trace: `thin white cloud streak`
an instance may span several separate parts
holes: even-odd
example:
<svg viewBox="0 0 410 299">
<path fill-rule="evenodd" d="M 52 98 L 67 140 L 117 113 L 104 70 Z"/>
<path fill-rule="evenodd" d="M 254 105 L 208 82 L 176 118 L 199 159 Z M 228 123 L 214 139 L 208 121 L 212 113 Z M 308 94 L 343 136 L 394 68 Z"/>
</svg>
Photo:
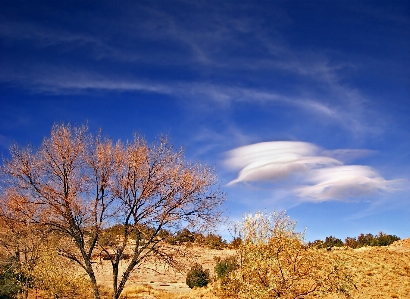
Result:
<svg viewBox="0 0 410 299">
<path fill-rule="evenodd" d="M 61 53 L 74 52 L 79 49 L 83 48 L 87 49 L 86 53 L 91 59 L 100 60 L 104 58 L 122 62 L 122 61 L 133 62 L 144 59 L 134 51 L 130 52 L 111 45 L 105 40 L 103 36 L 93 35 L 82 32 L 75 32 L 47 27 L 42 26 L 32 22 L 30 23 L 4 21 L 0 23 L 0 37 L 13 42 L 23 41 L 32 43 L 33 46 L 39 48 L 44 48 L 60 46 Z"/>
<path fill-rule="evenodd" d="M 258 143 L 238 148 L 228 152 L 225 162 L 227 167 L 236 170 L 241 169 L 237 178 L 231 181 L 228 185 L 244 182 L 257 182 L 262 181 L 276 184 L 281 181 L 286 180 L 291 181 L 290 192 L 300 198 L 301 201 L 310 201 L 347 200 L 354 197 L 382 192 L 391 192 L 398 190 L 398 186 L 403 180 L 386 180 L 373 168 L 361 165 L 343 165 L 343 162 L 328 156 L 333 154 L 338 155 L 341 151 L 345 156 L 349 154 L 349 150 L 333 151 L 324 151 L 313 144 L 304 142 L 284 141 Z M 351 150 L 352 154 L 363 154 L 366 150 Z"/>
<path fill-rule="evenodd" d="M 181 81 L 173 82 L 169 80 L 153 81 L 112 74 L 108 75 L 95 72 L 63 67 L 42 65 L 37 67 L 33 66 L 20 74 L 6 65 L 0 72 L 0 81 L 7 82 L 20 82 L 36 92 L 58 94 L 72 94 L 103 90 L 118 91 L 132 91 L 149 92 L 174 96 L 181 99 L 195 100 L 204 109 L 208 106 L 213 108 L 228 108 L 238 102 L 245 102 L 257 105 L 270 102 L 283 103 L 289 107 L 303 110 L 315 115 L 321 116 L 317 120 L 325 123 L 330 121 L 355 134 L 373 131 L 371 126 L 367 124 L 361 106 L 362 101 L 360 95 L 353 95 L 352 105 L 342 101 L 336 106 L 324 100 L 323 96 L 288 94 L 264 88 L 248 88 L 232 86 L 227 86 L 210 83 Z M 347 93 L 341 92 L 341 96 Z M 336 98 L 340 97 L 334 94 Z"/>
<path fill-rule="evenodd" d="M 277 102 L 286 104 L 290 107 L 294 107 L 330 119 L 343 125 L 343 111 L 339 111 L 331 108 L 325 104 L 315 100 L 284 95 L 271 91 L 264 91 L 239 87 L 228 87 L 209 83 L 185 82 L 167 82 L 161 83 L 137 79 L 133 80 L 121 78 L 108 77 L 96 73 L 65 69 L 60 69 L 57 67 L 44 67 L 41 72 L 37 72 L 35 76 L 31 76 L 29 71 L 23 75 L 10 75 L 6 68 L 0 71 L 0 80 L 7 81 L 22 81 L 27 80 L 35 91 L 56 94 L 70 94 L 81 93 L 94 90 L 127 91 L 137 91 L 163 94 L 173 96 L 184 99 L 195 100 L 204 104 L 211 103 L 213 108 L 215 108 L 215 102 L 221 108 L 228 107 L 237 101 L 254 103 Z"/>
<path fill-rule="evenodd" d="M 341 86 L 338 79 L 337 72 L 340 66 L 330 66 L 327 58 L 319 54 L 304 53 L 296 52 L 287 46 L 283 45 L 278 46 L 268 45 L 276 49 L 275 55 L 262 59 L 256 58 L 242 59 L 228 57 L 221 62 L 216 58 L 212 58 L 212 54 L 207 52 L 216 41 L 211 39 L 209 34 L 197 44 L 198 37 L 193 32 L 180 34 L 182 28 L 174 28 L 170 34 L 159 38 L 176 38 L 190 44 L 198 59 L 198 63 L 202 64 L 206 61 L 207 67 L 229 69 L 233 71 L 237 69 L 248 69 L 261 70 L 265 69 L 286 71 L 310 80 L 319 81 L 326 92 L 319 97 L 305 89 L 303 93 L 307 91 L 307 95 L 285 95 L 278 91 L 261 88 L 257 90 L 230 86 L 221 86 L 199 82 L 188 83 L 178 82 L 137 82 L 131 78 L 127 77 L 119 79 L 107 78 L 105 74 L 100 73 L 92 75 L 83 70 L 71 72 L 55 66 L 53 71 L 41 74 L 46 66 L 32 66 L 33 70 L 26 69 L 22 75 L 16 74 L 14 68 L 5 68 L 2 81 L 19 81 L 35 87 L 40 91 L 64 94 L 87 90 L 146 91 L 181 96 L 184 92 L 186 96 L 198 97 L 208 102 L 216 102 L 221 105 L 227 107 L 238 101 L 243 101 L 259 103 L 269 101 L 277 101 L 306 110 L 333 120 L 349 130 L 356 132 L 369 131 L 369 126 L 364 122 L 362 104 L 365 100 L 358 92 Z M 122 49 L 115 48 L 109 45 L 97 36 L 55 31 L 34 26 L 19 26 L 22 24 L 2 24 L 1 34 L 5 37 L 30 40 L 44 47 L 53 45 L 70 44 L 69 48 L 91 47 L 90 56 L 96 59 L 108 58 L 120 61 L 132 61 L 141 60 L 141 56 L 135 51 L 131 56 Z M 223 50 L 223 45 L 219 45 L 219 51 Z M 180 59 L 173 59 L 176 65 Z"/>
<path fill-rule="evenodd" d="M 3 21 L 0 25 L 0 36 L 12 40 L 26 40 L 39 47 L 46 47 L 60 45 L 60 51 L 74 52 L 79 49 L 92 49 L 86 52 L 89 58 L 96 60 L 107 59 L 120 62 L 127 61 L 137 64 L 148 61 L 154 65 L 188 65 L 192 68 L 204 68 L 208 71 L 217 72 L 221 69 L 233 72 L 240 70 L 290 74 L 298 79 L 302 79 L 306 87 L 300 87 L 295 83 L 291 95 L 278 91 L 275 87 L 251 89 L 198 82 L 191 83 L 163 81 L 151 82 L 138 82 L 129 77 L 118 79 L 106 78 L 112 75 L 99 73 L 95 76 L 82 75 L 86 70 L 80 70 L 78 78 L 70 78 L 70 73 L 66 76 L 59 76 L 65 70 L 57 68 L 42 78 L 38 78 L 45 65 L 34 66 L 32 70 L 25 69 L 21 76 L 15 72 L 16 67 L 7 68 L 1 76 L 1 81 L 8 82 L 17 80 L 31 86 L 38 85 L 37 90 L 41 91 L 66 94 L 86 90 L 148 91 L 188 98 L 189 96 L 228 107 L 237 101 L 255 102 L 257 104 L 267 101 L 278 101 L 325 117 L 325 121 L 330 119 L 352 132 L 366 133 L 374 131 L 374 122 L 369 121 L 369 110 L 364 108 L 366 100 L 359 91 L 342 84 L 340 72 L 354 68 L 352 64 L 347 62 L 331 63 L 334 54 L 327 50 L 299 50 L 292 48 L 278 30 L 268 32 L 259 19 L 250 17 L 243 17 L 240 22 L 224 15 L 224 11 L 228 12 L 234 8 L 223 4 L 223 10 L 213 10 L 205 16 L 197 14 L 188 17 L 188 21 L 193 22 L 194 26 L 186 26 L 186 22 L 175 16 L 165 10 L 144 5 L 131 5 L 129 9 L 142 9 L 150 17 L 137 21 L 126 11 L 124 20 L 118 20 L 118 29 L 111 28 L 96 34 L 49 28 L 35 23 L 20 23 L 12 21 Z M 178 48 L 182 49 L 182 53 L 159 51 L 148 55 L 132 45 L 138 38 L 174 45 Z M 109 40 L 119 32 L 124 35 L 124 39 L 130 41 L 130 47 L 119 46 Z M 280 17 L 275 25 L 279 27 L 291 21 L 284 11 L 277 10 L 276 14 Z M 257 55 L 246 55 L 250 43 L 263 50 Z M 106 27 L 106 20 L 98 19 L 97 24 L 102 28 Z M 307 85 L 320 86 L 320 92 Z M 233 47 L 238 55 L 229 55 Z M 243 33 L 247 39 L 242 40 Z"/>
</svg>

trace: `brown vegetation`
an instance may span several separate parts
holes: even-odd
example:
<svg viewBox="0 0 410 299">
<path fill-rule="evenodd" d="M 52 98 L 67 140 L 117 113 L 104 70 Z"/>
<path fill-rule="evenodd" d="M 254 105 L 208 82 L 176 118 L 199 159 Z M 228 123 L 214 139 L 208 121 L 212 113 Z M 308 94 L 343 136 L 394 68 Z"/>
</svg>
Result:
<svg viewBox="0 0 410 299">
<path fill-rule="evenodd" d="M 290 220 L 285 212 L 268 214 L 260 213 L 249 215 L 236 227 L 242 240 L 237 251 L 237 267 L 218 281 L 218 290 L 222 298 L 252 298 L 259 299 L 280 298 L 293 299 L 341 293 L 348 297 L 354 285 L 351 274 L 345 266 L 344 260 L 329 252 L 316 249 L 305 245 L 303 241 L 303 234 L 295 232 L 296 223 Z"/>
</svg>

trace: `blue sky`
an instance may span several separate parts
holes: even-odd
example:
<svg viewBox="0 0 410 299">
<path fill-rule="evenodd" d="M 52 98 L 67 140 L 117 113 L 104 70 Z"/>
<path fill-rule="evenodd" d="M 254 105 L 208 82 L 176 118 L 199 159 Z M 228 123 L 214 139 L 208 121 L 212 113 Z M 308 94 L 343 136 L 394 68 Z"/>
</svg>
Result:
<svg viewBox="0 0 410 299">
<path fill-rule="evenodd" d="M 227 194 L 226 215 L 236 221 L 246 212 L 284 210 L 298 223 L 299 230 L 307 226 L 306 239 L 313 240 L 331 235 L 341 238 L 382 231 L 404 238 L 410 237 L 410 6 L 407 1 L 68 1 L 28 1 L 2 1 L 0 12 L 0 153 L 7 158 L 10 143 L 38 145 L 55 122 L 88 123 L 92 132 L 102 128 L 104 133 L 114 139 L 130 140 L 135 132 L 141 134 L 150 141 L 165 133 L 176 146 L 184 146 L 188 160 L 201 161 L 215 167 L 221 184 Z"/>
</svg>

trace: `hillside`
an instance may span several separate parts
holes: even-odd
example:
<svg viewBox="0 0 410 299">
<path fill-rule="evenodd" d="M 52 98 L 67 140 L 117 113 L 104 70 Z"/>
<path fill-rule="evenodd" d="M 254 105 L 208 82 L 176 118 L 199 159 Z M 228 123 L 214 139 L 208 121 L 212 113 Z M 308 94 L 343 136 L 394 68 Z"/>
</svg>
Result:
<svg viewBox="0 0 410 299">
<path fill-rule="evenodd" d="M 351 298 L 363 299 L 386 298 L 410 298 L 410 239 L 397 241 L 388 247 L 365 247 L 357 249 L 343 248 L 335 249 L 331 252 L 345 261 L 345 265 L 351 271 L 357 288 L 352 291 Z M 123 292 L 124 298 L 176 299 L 201 298 L 215 298 L 211 289 L 191 290 L 185 285 L 185 273 L 176 273 L 171 270 L 156 268 L 152 264 L 152 270 L 143 269 L 134 273 L 128 284 L 127 289 Z M 212 272 L 215 264 L 214 257 L 218 256 L 223 257 L 234 254 L 234 250 L 213 250 L 201 248 L 193 248 L 194 259 Z M 109 265 L 104 263 L 99 266 L 99 278 L 105 284 L 110 285 L 109 276 Z M 327 296 L 323 298 L 345 298 L 342 296 Z"/>
</svg>

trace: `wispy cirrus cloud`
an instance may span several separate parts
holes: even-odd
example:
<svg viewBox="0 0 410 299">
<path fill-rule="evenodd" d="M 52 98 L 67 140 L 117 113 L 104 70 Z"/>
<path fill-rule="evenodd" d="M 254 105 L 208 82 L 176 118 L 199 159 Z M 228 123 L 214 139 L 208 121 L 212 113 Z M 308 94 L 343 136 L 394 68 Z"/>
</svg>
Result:
<svg viewBox="0 0 410 299">
<path fill-rule="evenodd" d="M 0 80 L 7 81 L 22 81 L 35 92 L 57 94 L 75 94 L 98 91 L 135 92 L 145 92 L 161 94 L 200 103 L 202 108 L 209 106 L 215 108 L 224 109 L 241 102 L 259 105 L 266 103 L 276 103 L 284 105 L 291 109 L 297 109 L 305 111 L 355 132 L 367 132 L 368 128 L 357 113 L 357 109 L 351 109 L 342 105 L 336 106 L 325 102 L 320 98 L 294 94 L 285 94 L 268 88 L 250 88 L 226 85 L 209 82 L 173 81 L 169 80 L 163 81 L 125 77 L 120 75 L 111 74 L 110 76 L 91 71 L 85 71 L 69 68 L 49 67 L 45 66 L 39 71 L 32 70 L 22 74 L 10 74 L 7 67 L 0 71 Z"/>
<path fill-rule="evenodd" d="M 345 156 L 351 154 L 355 155 L 365 153 L 365 150 L 346 150 L 326 151 L 311 143 L 291 141 L 275 141 L 252 144 L 235 149 L 228 152 L 225 162 L 227 167 L 233 170 L 240 170 L 237 178 L 231 181 L 228 185 L 244 182 L 264 182 L 274 185 L 285 181 L 289 182 L 288 187 L 293 194 L 305 201 L 316 202 L 334 200 L 347 200 L 365 195 L 383 192 L 394 192 L 404 180 L 388 180 L 384 178 L 374 169 L 368 166 L 360 165 L 344 165 L 343 162 L 331 156 L 343 154 Z"/>
<path fill-rule="evenodd" d="M 365 93 L 343 82 L 343 75 L 358 67 L 335 50 L 319 48 L 309 49 L 294 47 L 282 30 L 294 22 L 280 6 L 274 10 L 275 18 L 269 21 L 270 27 L 263 26 L 267 17 L 259 7 L 250 3 L 238 5 L 222 4 L 216 8 L 206 6 L 205 2 L 191 3 L 182 1 L 177 4 L 191 12 L 182 18 L 178 9 L 130 2 L 125 7 L 112 5 L 119 13 L 114 15 L 116 27 L 104 19 L 104 9 L 109 9 L 110 5 L 106 3 L 100 7 L 101 11 L 87 11 L 70 26 L 72 19 L 54 20 L 56 26 L 46 26 L 37 19 L 20 21 L 4 18 L 0 23 L 0 38 L 7 41 L 7 48 L 21 43 L 36 52 L 40 47 L 53 62 L 48 62 L 45 58 L 22 57 L 16 60 L 4 58 L 0 72 L 0 81 L 19 85 L 32 91 L 59 94 L 72 94 L 104 90 L 158 93 L 201 102 L 201 107 L 207 105 L 227 108 L 242 102 L 261 105 L 267 102 L 285 104 L 287 108 L 308 111 L 307 117 L 319 115 L 323 122 L 332 122 L 352 132 L 368 133 L 380 125 L 373 122 Z M 168 75 L 171 68 L 175 73 L 190 72 L 190 80 L 159 75 L 162 71 Z M 255 17 L 248 11 L 254 11 L 261 17 Z M 82 58 L 66 60 L 70 56 Z"/>
<path fill-rule="evenodd" d="M 141 55 L 133 51 L 127 51 L 109 43 L 104 36 L 95 35 L 82 31 L 77 31 L 54 28 L 44 26 L 31 22 L 4 21 L 0 23 L 0 38 L 7 41 L 12 44 L 17 42 L 23 42 L 28 46 L 39 49 L 53 48 L 55 53 L 74 53 L 81 51 L 85 53 L 89 59 L 98 61 L 105 58 L 111 60 L 132 62 L 142 59 Z"/>
<path fill-rule="evenodd" d="M 307 116 L 311 115 L 318 116 L 315 121 L 330 122 L 354 133 L 368 133 L 373 131 L 374 123 L 369 121 L 367 115 L 369 111 L 362 108 L 364 100 L 360 93 L 347 90 L 340 86 L 336 86 L 329 89 L 325 93 L 321 94 L 308 89 L 291 91 L 278 90 L 275 86 L 254 86 L 250 87 L 228 84 L 224 81 L 218 82 L 203 80 L 177 80 L 170 78 L 160 80 L 141 77 L 137 75 L 121 74 L 116 70 L 109 73 L 102 72 L 95 67 L 90 67 L 86 70 L 79 66 L 54 65 L 49 66 L 45 63 L 40 65 L 30 64 L 25 64 L 25 69 L 15 68 L 6 61 L 0 73 L 0 81 L 22 85 L 34 92 L 58 94 L 74 94 L 99 91 L 130 92 L 145 92 L 161 94 L 200 103 L 201 109 L 206 107 L 219 108 L 229 108 L 238 103 L 245 102 L 256 106 L 266 103 L 274 103 L 283 104 L 289 109 L 296 109 L 308 112 Z"/>
</svg>

